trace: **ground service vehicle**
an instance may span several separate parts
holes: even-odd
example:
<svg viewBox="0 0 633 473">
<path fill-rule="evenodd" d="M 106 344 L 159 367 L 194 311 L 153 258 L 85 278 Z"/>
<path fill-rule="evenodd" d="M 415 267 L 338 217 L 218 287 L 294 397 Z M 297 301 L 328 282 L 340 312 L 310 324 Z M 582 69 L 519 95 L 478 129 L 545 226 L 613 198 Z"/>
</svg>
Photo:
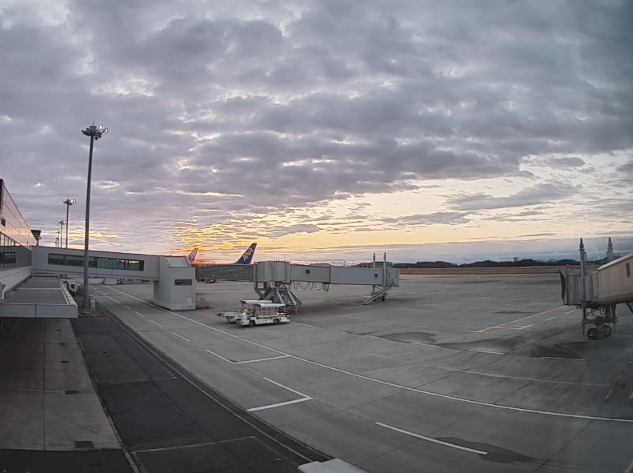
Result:
<svg viewBox="0 0 633 473">
<path fill-rule="evenodd" d="M 251 307 L 243 311 L 240 317 L 236 322 L 238 325 L 245 326 L 249 326 L 284 323 L 290 322 L 290 319 L 285 311 L 285 304 L 275 304 L 264 301 L 258 301 L 255 303 L 251 304 Z"/>
</svg>

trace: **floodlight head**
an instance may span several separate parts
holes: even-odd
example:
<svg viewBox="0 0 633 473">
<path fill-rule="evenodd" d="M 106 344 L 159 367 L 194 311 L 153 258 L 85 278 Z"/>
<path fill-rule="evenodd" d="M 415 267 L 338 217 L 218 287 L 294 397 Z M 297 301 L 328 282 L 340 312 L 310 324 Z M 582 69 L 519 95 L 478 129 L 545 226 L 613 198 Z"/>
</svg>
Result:
<svg viewBox="0 0 633 473">
<path fill-rule="evenodd" d="M 72 199 L 68 198 L 62 202 L 67 205 L 72 205 L 76 203 L 76 199 Z"/>
<path fill-rule="evenodd" d="M 102 138 L 102 136 L 108 132 L 108 128 L 104 127 L 101 123 L 98 127 L 95 127 L 95 135 L 94 133 L 95 140 Z"/>
</svg>

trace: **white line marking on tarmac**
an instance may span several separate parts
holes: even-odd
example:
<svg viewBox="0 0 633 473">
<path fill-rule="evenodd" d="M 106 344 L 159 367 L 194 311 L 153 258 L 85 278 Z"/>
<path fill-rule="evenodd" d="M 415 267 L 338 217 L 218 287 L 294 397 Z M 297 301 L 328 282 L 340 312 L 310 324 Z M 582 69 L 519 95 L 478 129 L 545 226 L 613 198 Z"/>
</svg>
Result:
<svg viewBox="0 0 633 473">
<path fill-rule="evenodd" d="M 125 305 L 124 306 L 125 308 L 129 310 L 131 310 L 131 308 L 129 306 Z"/>
<path fill-rule="evenodd" d="M 177 313 L 161 308 L 153 306 L 146 301 L 131 295 L 115 289 L 115 290 L 136 300 L 160 310 L 178 317 L 205 328 L 213 331 L 258 347 L 266 349 L 271 351 L 300 361 L 354 377 L 397 388 L 407 391 L 414 392 L 434 397 L 493 408 L 521 412 L 557 417 L 622 423 L 633 424 L 633 419 L 620 418 L 616 417 L 605 417 L 547 411 L 509 406 L 500 405 L 487 402 L 453 396 L 401 385 L 355 373 L 290 354 L 274 348 L 268 347 L 264 345 L 204 324 Z M 206 351 L 234 365 L 234 363 L 206 349 Z"/>
<path fill-rule="evenodd" d="M 136 454 L 140 453 L 165 451 L 178 449 L 193 448 L 203 446 L 214 445 L 232 442 L 236 442 L 244 440 L 255 439 L 255 436 L 249 436 L 245 437 L 214 442 L 209 442 L 193 444 L 181 445 L 166 447 L 149 449 L 139 450 L 135 450 L 134 453 Z"/>
<path fill-rule="evenodd" d="M 159 323 L 155 321 L 150 319 L 149 321 L 162 328 L 163 326 Z"/>
<path fill-rule="evenodd" d="M 434 443 L 453 448 L 473 453 L 480 455 L 487 455 L 488 452 L 480 450 L 473 449 L 450 443 L 435 439 L 435 438 L 428 437 L 401 429 L 379 422 L 375 422 L 376 424 L 385 428 L 389 429 L 411 436 L 428 441 Z"/>
<path fill-rule="evenodd" d="M 287 355 L 281 355 L 279 356 L 271 357 L 258 359 L 235 362 L 235 364 L 243 364 L 254 363 L 264 361 L 274 360 L 286 358 L 290 357 Z"/>
<path fill-rule="evenodd" d="M 217 357 L 226 362 L 231 364 L 235 364 L 236 363 L 232 361 L 210 350 L 206 349 L 205 351 L 211 354 L 212 355 Z"/>
<path fill-rule="evenodd" d="M 557 316 L 555 316 L 551 317 L 543 320 L 548 321 L 558 318 L 557 317 Z"/>
<path fill-rule="evenodd" d="M 313 398 L 305 397 L 307 398 L 302 398 L 284 402 L 263 406 L 252 408 L 247 409 L 247 411 L 252 412 L 274 408 L 298 403 L 307 401 L 312 399 Z"/>
<path fill-rule="evenodd" d="M 565 312 L 565 314 L 569 314 L 574 312 L 577 310 L 575 309 Z"/>
<path fill-rule="evenodd" d="M 135 311 L 136 314 L 142 317 L 145 317 L 145 315 L 137 311 Z"/>
<path fill-rule="evenodd" d="M 491 354 L 499 355 L 503 355 L 506 353 L 502 352 L 489 350 L 483 350 L 472 349 L 468 350 L 466 350 L 464 351 Z"/>
<path fill-rule="evenodd" d="M 309 396 L 284 385 L 268 378 L 264 377 L 262 378 L 269 382 L 285 389 L 293 393 L 306 398 L 309 398 Z"/>
<path fill-rule="evenodd" d="M 172 331 L 172 335 L 173 334 L 184 340 L 188 342 L 191 342 L 191 340 L 177 333 Z"/>
<path fill-rule="evenodd" d="M 587 361 L 583 358 L 573 358 L 555 357 L 543 356 L 540 358 L 545 359 L 557 360 L 570 361 Z"/>
<path fill-rule="evenodd" d="M 534 314 L 500 324 L 482 329 L 483 330 L 497 329 L 501 328 L 505 328 L 506 325 L 513 324 L 517 322 L 525 320 L 552 312 L 558 310 L 559 310 L 565 306 L 560 306 L 555 308 L 535 314 Z"/>
<path fill-rule="evenodd" d="M 116 299 L 113 300 L 118 304 L 122 304 L 122 302 Z"/>
</svg>

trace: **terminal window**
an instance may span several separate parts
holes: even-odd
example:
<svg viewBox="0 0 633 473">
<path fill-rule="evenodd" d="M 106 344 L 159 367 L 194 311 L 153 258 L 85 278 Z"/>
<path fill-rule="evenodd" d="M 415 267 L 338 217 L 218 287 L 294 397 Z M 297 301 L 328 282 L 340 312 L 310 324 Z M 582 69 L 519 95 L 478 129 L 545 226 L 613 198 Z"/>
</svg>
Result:
<svg viewBox="0 0 633 473">
<path fill-rule="evenodd" d="M 5 269 L 15 267 L 17 264 L 17 244 L 15 241 L 1 233 L 0 234 L 0 268 Z"/>
<path fill-rule="evenodd" d="M 16 251 L 7 251 L 4 247 L 0 253 L 0 268 L 5 268 L 14 267 L 17 262 L 17 255 Z"/>
<path fill-rule="evenodd" d="M 144 260 L 138 260 L 118 258 L 96 257 L 89 257 L 89 267 L 93 268 L 132 271 L 144 271 Z M 83 256 L 58 254 L 50 253 L 48 257 L 48 264 L 66 266 L 83 267 L 84 263 L 84 259 Z"/>
</svg>

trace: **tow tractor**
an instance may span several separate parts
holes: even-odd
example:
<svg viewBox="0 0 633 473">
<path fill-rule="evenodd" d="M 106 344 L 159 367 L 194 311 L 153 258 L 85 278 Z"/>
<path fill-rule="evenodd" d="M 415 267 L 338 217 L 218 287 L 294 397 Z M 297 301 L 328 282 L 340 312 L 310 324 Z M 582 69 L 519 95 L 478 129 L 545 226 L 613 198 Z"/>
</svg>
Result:
<svg viewBox="0 0 633 473">
<path fill-rule="evenodd" d="M 229 323 L 235 323 L 241 316 L 244 311 L 254 311 L 254 304 L 270 304 L 271 302 L 267 300 L 240 300 L 240 307 L 227 307 L 221 312 L 216 315 L 220 316 L 225 317 Z"/>
<path fill-rule="evenodd" d="M 277 304 L 264 301 L 257 301 L 249 305 L 252 306 L 251 307 L 243 311 L 239 319 L 236 320 L 236 323 L 241 326 L 250 326 L 285 323 L 290 322 L 290 319 L 285 311 L 287 306 L 284 304 Z"/>
</svg>

